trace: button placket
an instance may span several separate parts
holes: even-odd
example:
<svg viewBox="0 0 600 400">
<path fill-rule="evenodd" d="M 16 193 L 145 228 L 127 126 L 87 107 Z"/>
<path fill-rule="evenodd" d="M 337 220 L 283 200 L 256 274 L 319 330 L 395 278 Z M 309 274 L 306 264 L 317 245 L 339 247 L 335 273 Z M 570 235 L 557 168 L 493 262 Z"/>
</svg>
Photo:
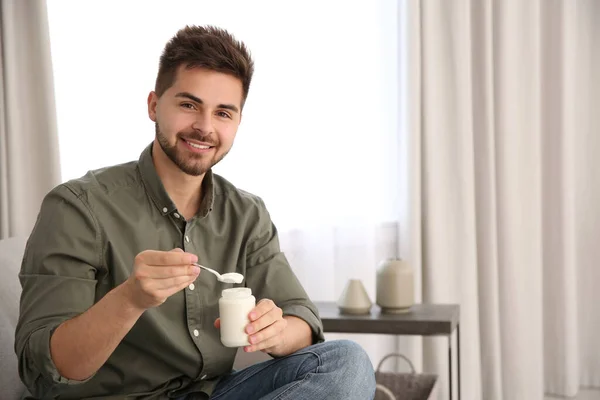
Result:
<svg viewBox="0 0 600 400">
<path fill-rule="evenodd" d="M 202 300 L 200 294 L 196 289 L 195 283 L 190 283 L 185 291 L 184 291 L 186 299 L 186 316 L 187 324 L 192 340 L 201 354 L 202 361 L 201 364 L 201 371 L 205 370 L 204 359 L 204 355 L 200 347 L 201 339 L 200 340 L 202 325 L 202 315 L 203 313 L 201 304 Z M 194 254 L 196 254 L 194 247 L 194 242 L 191 240 L 193 237 L 191 232 L 195 226 L 194 219 L 185 222 L 184 229 L 182 229 L 182 235 L 181 240 L 184 251 Z M 199 379 L 206 379 L 207 374 L 203 374 Z"/>
<path fill-rule="evenodd" d="M 186 310 L 188 327 L 191 328 L 195 326 L 198 326 L 199 322 L 198 310 L 196 304 L 198 294 L 194 293 L 195 287 L 195 283 L 188 284 L 188 290 L 186 291 L 186 295 L 187 299 L 186 304 L 187 305 Z M 187 221 L 183 230 L 183 247 L 184 251 L 194 253 L 189 236 L 190 227 L 193 225 Z M 200 332 L 198 329 L 194 328 L 191 332 L 194 338 L 198 338 L 200 336 Z"/>
</svg>

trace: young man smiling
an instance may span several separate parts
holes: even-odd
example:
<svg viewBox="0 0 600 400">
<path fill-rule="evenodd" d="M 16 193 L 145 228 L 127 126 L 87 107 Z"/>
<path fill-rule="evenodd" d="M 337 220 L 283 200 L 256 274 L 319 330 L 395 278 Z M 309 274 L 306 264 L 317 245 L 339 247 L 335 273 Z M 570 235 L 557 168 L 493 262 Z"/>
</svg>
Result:
<svg viewBox="0 0 600 400">
<path fill-rule="evenodd" d="M 232 148 L 253 73 L 253 62 L 245 46 L 221 28 L 196 26 L 183 28 L 167 44 L 161 57 L 155 89 L 148 97 L 148 115 L 155 124 L 155 140 L 143 151 L 138 161 L 89 172 L 86 176 L 60 185 L 46 196 L 35 227 L 28 242 L 20 276 L 23 289 L 15 346 L 19 359 L 20 376 L 34 398 L 87 399 L 160 398 L 195 399 L 371 399 L 375 388 L 373 368 L 365 352 L 350 340 L 325 342 L 319 315 L 280 250 L 276 230 L 261 198 L 240 190 L 211 170 Z M 200 262 L 221 272 L 240 272 L 259 301 L 249 315 L 247 352 L 265 351 L 275 358 L 233 373 L 232 369 L 236 349 L 224 347 L 219 340 L 218 298 L 224 286 L 209 274 L 201 274 L 194 262 Z"/>
</svg>

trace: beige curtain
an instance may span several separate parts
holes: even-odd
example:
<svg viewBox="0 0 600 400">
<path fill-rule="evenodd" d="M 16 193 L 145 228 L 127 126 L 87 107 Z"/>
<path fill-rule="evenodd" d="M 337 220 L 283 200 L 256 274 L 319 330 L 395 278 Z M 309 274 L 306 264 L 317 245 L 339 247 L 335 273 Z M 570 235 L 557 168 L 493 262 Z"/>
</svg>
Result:
<svg viewBox="0 0 600 400">
<path fill-rule="evenodd" d="M 575 396 L 581 387 L 600 387 L 599 315 L 600 247 L 600 111 L 592 109 L 600 103 L 600 1 L 591 0 L 408 0 L 406 11 L 409 68 L 406 81 L 410 110 L 405 120 L 407 136 L 404 141 L 405 201 L 405 223 L 401 230 L 402 253 L 419 269 L 422 301 L 461 304 L 462 399 L 510 400 L 542 400 L 545 394 Z M 443 341 L 428 338 L 423 344 L 423 369 L 439 372 L 443 399 L 447 397 L 447 350 Z"/>
<path fill-rule="evenodd" d="M 0 0 L 0 212 L 0 239 L 13 236 L 27 236 L 33 226 L 42 198 L 52 187 L 60 182 L 60 173 L 53 84 L 46 4 L 43 0 Z"/>
</svg>

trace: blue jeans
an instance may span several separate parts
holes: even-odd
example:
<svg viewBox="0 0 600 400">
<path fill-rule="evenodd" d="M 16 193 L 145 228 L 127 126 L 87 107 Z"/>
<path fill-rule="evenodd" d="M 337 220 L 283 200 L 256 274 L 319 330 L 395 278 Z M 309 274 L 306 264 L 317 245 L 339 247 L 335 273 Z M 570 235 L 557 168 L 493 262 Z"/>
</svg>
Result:
<svg viewBox="0 0 600 400">
<path fill-rule="evenodd" d="M 310 346 L 288 356 L 266 361 L 229 374 L 221 380 L 210 398 L 212 400 L 282 400 L 286 399 L 301 400 L 307 399 L 314 400 L 373 400 L 375 393 L 375 377 L 373 367 L 365 351 L 357 343 L 347 340 L 328 341 Z"/>
</svg>

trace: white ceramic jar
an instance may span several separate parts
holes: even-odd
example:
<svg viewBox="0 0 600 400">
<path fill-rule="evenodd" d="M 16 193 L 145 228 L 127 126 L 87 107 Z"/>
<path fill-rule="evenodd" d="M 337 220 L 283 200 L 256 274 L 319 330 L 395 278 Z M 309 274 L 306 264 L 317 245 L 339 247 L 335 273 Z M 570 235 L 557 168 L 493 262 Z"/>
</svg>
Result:
<svg viewBox="0 0 600 400">
<path fill-rule="evenodd" d="M 255 306 L 256 301 L 250 288 L 231 288 L 222 291 L 222 296 L 219 300 L 220 328 L 220 335 L 222 344 L 227 347 L 239 347 L 249 345 L 248 338 L 248 334 L 244 331 L 249 322 L 248 315 Z"/>
<path fill-rule="evenodd" d="M 405 261 L 400 259 L 389 259 L 381 261 L 377 273 L 376 302 L 381 308 L 383 313 L 399 313 L 408 312 L 414 304 L 414 275 L 413 270 L 409 264 Z"/>
</svg>

